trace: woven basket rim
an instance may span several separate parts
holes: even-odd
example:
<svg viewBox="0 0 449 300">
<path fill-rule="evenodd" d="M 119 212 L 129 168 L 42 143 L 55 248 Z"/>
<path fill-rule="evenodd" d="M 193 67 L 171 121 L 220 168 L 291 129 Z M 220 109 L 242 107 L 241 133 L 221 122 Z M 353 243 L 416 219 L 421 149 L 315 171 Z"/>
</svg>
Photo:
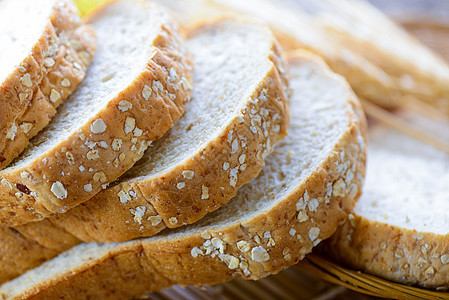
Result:
<svg viewBox="0 0 449 300">
<path fill-rule="evenodd" d="M 379 297 L 409 300 L 422 299 L 449 299 L 449 292 L 436 291 L 407 285 L 394 282 L 360 271 L 348 268 L 336 262 L 323 254 L 309 254 L 305 259 L 298 264 L 299 267 L 312 273 L 329 282 L 340 285 L 350 289 L 367 295 Z"/>
</svg>

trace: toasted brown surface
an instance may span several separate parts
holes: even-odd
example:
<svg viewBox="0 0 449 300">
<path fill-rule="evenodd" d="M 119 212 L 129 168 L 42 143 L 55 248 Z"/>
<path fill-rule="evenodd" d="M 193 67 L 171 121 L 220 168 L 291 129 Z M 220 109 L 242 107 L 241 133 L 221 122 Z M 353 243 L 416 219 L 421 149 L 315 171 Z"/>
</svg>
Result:
<svg viewBox="0 0 449 300">
<path fill-rule="evenodd" d="M 54 257 L 63 251 L 67 250 L 81 242 L 77 239 L 62 229 L 57 228 L 46 220 L 42 220 L 40 226 L 25 226 L 17 229 L 5 227 L 0 227 L 1 246 L 0 247 L 0 261 L 1 265 L 0 272 L 0 283 L 10 280 L 22 274 L 31 268 L 36 267 L 48 260 Z"/>
<path fill-rule="evenodd" d="M 175 284 L 213 284 L 229 280 L 234 277 L 242 277 L 248 279 L 256 279 L 278 272 L 302 259 L 315 245 L 332 234 L 339 224 L 343 223 L 360 193 L 364 174 L 365 146 L 361 138 L 365 133 L 365 121 L 358 102 L 348 87 L 347 127 L 329 153 L 307 177 L 299 179 L 297 183 L 270 208 L 258 210 L 258 213 L 245 220 L 238 220 L 218 226 L 214 224 L 214 218 L 203 222 L 204 226 L 193 226 L 185 230 L 167 231 L 156 237 L 115 244 L 83 244 L 73 248 L 55 259 L 1 287 L 0 293 L 3 297 L 33 299 L 86 297 L 97 298 L 105 297 L 113 299 L 131 298 Z M 298 200 L 307 196 L 313 199 L 324 199 L 317 210 L 308 212 L 308 220 L 298 218 Z M 304 60 L 310 62 L 311 58 L 303 54 L 290 60 L 293 65 Z M 325 74 L 333 76 L 331 72 L 321 65 Z"/>
<path fill-rule="evenodd" d="M 20 65 L 0 86 L 0 108 L 2 115 L 0 122 L 0 170 L 4 168 L 25 149 L 30 139 L 38 133 L 43 127 L 47 125 L 56 112 L 56 108 L 67 98 L 84 77 L 86 69 L 89 64 L 95 50 L 95 42 L 94 33 L 86 26 L 81 23 L 77 10 L 70 1 L 55 1 L 48 23 L 41 36 L 32 49 L 29 55 L 24 59 Z"/>
<path fill-rule="evenodd" d="M 163 21 L 154 42 L 154 52 L 147 65 L 129 86 L 121 92 L 87 124 L 80 124 L 80 128 L 60 142 L 56 147 L 27 163 L 8 168 L 0 172 L 0 224 L 13 226 L 43 219 L 55 213 L 61 213 L 89 199 L 112 181 L 118 178 L 140 158 L 150 142 L 161 137 L 183 113 L 183 106 L 190 98 L 191 61 L 180 38 L 178 26 L 170 19 L 166 17 L 164 12 L 155 8 L 155 13 L 163 15 Z M 160 84 L 162 90 L 144 98 L 143 91 L 146 86 L 154 86 L 155 82 Z M 178 74 L 177 81 L 168 80 L 169 72 L 173 69 Z M 113 147 L 114 141 L 120 141 L 121 147 Z"/>
</svg>

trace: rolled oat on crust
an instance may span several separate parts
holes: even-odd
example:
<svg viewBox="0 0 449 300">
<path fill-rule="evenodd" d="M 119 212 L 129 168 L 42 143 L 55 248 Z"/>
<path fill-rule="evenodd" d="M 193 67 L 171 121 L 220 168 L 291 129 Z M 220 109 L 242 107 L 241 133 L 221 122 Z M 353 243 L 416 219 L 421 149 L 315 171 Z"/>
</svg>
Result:
<svg viewBox="0 0 449 300">
<path fill-rule="evenodd" d="M 56 213 L 63 213 L 77 205 L 88 200 L 111 182 L 115 180 L 139 160 L 150 143 L 163 135 L 182 114 L 185 103 L 190 99 L 192 63 L 180 35 L 177 25 L 158 7 L 138 1 L 126 0 L 106 5 L 90 17 L 89 22 L 97 34 L 98 48 L 85 79 L 59 109 L 58 113 L 48 126 L 35 137 L 26 151 L 7 168 L 0 172 L 0 224 L 12 226 L 40 220 Z M 118 26 L 124 30 L 117 31 Z"/>
</svg>

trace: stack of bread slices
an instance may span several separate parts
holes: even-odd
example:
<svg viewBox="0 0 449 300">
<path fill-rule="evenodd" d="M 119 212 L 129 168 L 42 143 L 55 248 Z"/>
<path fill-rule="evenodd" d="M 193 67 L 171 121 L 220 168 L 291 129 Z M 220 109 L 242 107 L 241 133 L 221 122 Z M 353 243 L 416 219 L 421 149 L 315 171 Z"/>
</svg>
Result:
<svg viewBox="0 0 449 300">
<path fill-rule="evenodd" d="M 142 0 L 118 0 L 102 5 L 82 20 L 70 0 L 24 0 L 23 18 L 18 18 L 16 0 L 2 0 L 0 4 L 0 15 L 6 24 L 0 30 L 0 42 L 10 45 L 0 57 L 0 68 L 5 69 L 0 88 L 0 106 L 4 107 L 0 121 L 0 296 L 5 299 L 134 298 L 177 284 L 217 284 L 234 278 L 259 279 L 295 264 L 320 243 L 334 234 L 339 226 L 350 220 L 331 241 L 342 254 L 353 250 L 344 240 L 352 233 L 355 221 L 362 223 L 364 211 L 356 205 L 365 178 L 366 122 L 359 102 L 346 81 L 331 71 L 319 57 L 301 50 L 283 53 L 272 31 L 262 21 L 246 16 L 222 17 L 181 29 L 163 6 Z M 382 274 L 384 266 L 371 270 Z"/>
</svg>

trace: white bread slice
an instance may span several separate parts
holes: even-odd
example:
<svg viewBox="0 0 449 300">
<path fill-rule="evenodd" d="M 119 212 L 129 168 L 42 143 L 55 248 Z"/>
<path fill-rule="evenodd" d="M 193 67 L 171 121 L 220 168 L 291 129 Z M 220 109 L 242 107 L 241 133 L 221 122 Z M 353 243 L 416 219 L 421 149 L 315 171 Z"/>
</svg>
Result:
<svg viewBox="0 0 449 300">
<path fill-rule="evenodd" d="M 0 109 L 2 113 L 0 120 L 0 170 L 4 168 L 25 149 L 30 139 L 45 126 L 56 113 L 56 107 L 67 98 L 77 85 L 84 78 L 86 68 L 90 62 L 95 48 L 95 41 L 93 32 L 87 27 L 81 23 L 77 10 L 70 1 L 60 0 L 27 0 L 19 2 L 10 0 L 0 1 L 0 21 L 5 24 L 0 26 L 0 43 L 2 47 L 2 54 L 0 58 Z"/>
<path fill-rule="evenodd" d="M 330 253 L 345 264 L 393 281 L 429 288 L 447 289 L 449 285 L 449 220 L 448 216 L 449 204 L 447 190 L 449 179 L 449 155 L 400 133 L 379 125 L 371 130 L 368 153 L 367 175 L 363 194 L 347 222 L 330 241 L 328 249 Z"/>
<path fill-rule="evenodd" d="M 292 117 L 288 135 L 267 159 L 267 164 L 255 180 L 241 188 L 234 199 L 224 206 L 193 225 L 166 231 L 157 236 L 128 242 L 99 244 L 87 243 L 77 246 L 35 269 L 1 286 L 0 295 L 7 299 L 94 298 L 122 299 L 134 297 L 175 284 L 212 284 L 229 280 L 234 276 L 255 279 L 275 273 L 299 260 L 323 239 L 329 237 L 346 218 L 360 192 L 364 174 L 365 150 L 364 138 L 365 122 L 359 104 L 344 80 L 334 74 L 321 62 L 303 53 L 291 60 L 291 111 Z"/>
<path fill-rule="evenodd" d="M 141 160 L 116 183 L 85 203 L 59 216 L 52 217 L 49 221 L 84 241 L 116 242 L 154 235 L 167 227 L 172 228 L 195 222 L 208 213 L 217 209 L 233 197 L 239 187 L 256 177 L 262 168 L 266 157 L 287 132 L 289 111 L 286 97 L 287 81 L 286 64 L 277 42 L 268 28 L 260 23 L 241 18 L 237 19 L 224 19 L 204 24 L 191 32 L 187 45 L 194 58 L 195 65 L 193 99 L 186 107 L 186 113 L 164 137 L 153 144 Z M 34 227 L 40 224 L 31 224 L 24 227 Z M 26 228 L 16 228 L 23 233 Z"/>
<path fill-rule="evenodd" d="M 90 25 L 95 29 L 98 40 L 98 49 L 85 79 L 71 96 L 60 108 L 57 115 L 45 129 L 32 140 L 26 151 L 7 168 L 0 172 L 0 224 L 11 226 L 38 220 L 55 213 L 61 213 L 87 200 L 120 176 L 140 158 L 150 142 L 162 136 L 182 114 L 184 105 L 190 97 L 190 82 L 191 69 L 189 56 L 179 35 L 177 25 L 159 8 L 140 1 L 124 0 L 107 4 L 90 17 Z"/>
</svg>

